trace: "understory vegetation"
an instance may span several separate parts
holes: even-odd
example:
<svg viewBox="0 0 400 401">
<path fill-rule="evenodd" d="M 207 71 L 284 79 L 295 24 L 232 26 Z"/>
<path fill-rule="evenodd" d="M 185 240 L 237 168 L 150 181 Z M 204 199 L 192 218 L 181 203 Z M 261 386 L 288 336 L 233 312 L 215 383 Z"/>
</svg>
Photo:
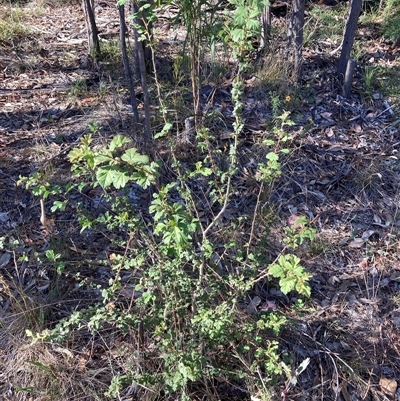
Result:
<svg viewBox="0 0 400 401">
<path fill-rule="evenodd" d="M 273 5 L 269 36 L 262 34 L 260 19 L 268 4 L 260 0 L 140 2 L 123 35 L 119 30 L 118 12 L 114 3 L 96 4 L 101 52 L 88 54 L 79 3 L 44 1 L 3 3 L 0 10 L 0 65 L 5 86 L 0 89 L 1 162 L 0 261 L 0 398 L 6 400 L 122 400 L 387 400 L 400 399 L 399 301 L 400 239 L 399 85 L 400 1 L 364 2 L 352 55 L 357 64 L 350 97 L 345 97 L 336 67 L 348 10 L 347 3 L 306 3 L 302 66 L 286 46 L 291 4 Z M 143 70 L 138 48 L 145 42 L 149 51 Z M 125 38 L 130 56 L 128 65 L 120 50 Z M 129 92 L 128 70 L 133 79 L 133 91 Z M 118 2 L 129 15 L 133 8 Z"/>
</svg>

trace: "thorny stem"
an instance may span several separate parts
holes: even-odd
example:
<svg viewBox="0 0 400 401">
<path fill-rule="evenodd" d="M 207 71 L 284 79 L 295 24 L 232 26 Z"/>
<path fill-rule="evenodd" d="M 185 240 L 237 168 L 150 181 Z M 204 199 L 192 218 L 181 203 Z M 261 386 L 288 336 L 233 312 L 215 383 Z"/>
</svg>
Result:
<svg viewBox="0 0 400 401">
<path fill-rule="evenodd" d="M 256 219 L 257 212 L 258 206 L 260 202 L 261 193 L 262 193 L 264 185 L 264 182 L 261 182 L 260 188 L 257 197 L 257 201 L 254 212 L 252 222 L 250 234 L 248 243 L 246 245 L 247 251 L 247 255 L 249 254 L 250 248 L 251 243 L 254 235 L 254 231 Z"/>
<path fill-rule="evenodd" d="M 226 210 L 230 196 L 231 188 L 231 181 L 236 169 L 237 159 L 238 137 L 241 131 L 243 124 L 242 125 L 241 108 L 242 104 L 240 99 L 241 93 L 240 78 L 241 80 L 240 71 L 240 66 L 239 71 L 236 77 L 236 89 L 232 95 L 233 101 L 236 102 L 233 112 L 235 117 L 234 132 L 234 142 L 231 146 L 230 151 L 230 170 L 228 174 L 228 178 L 225 191 L 224 202 L 220 211 L 203 231 L 202 236 L 202 242 L 203 248 L 207 237 L 208 233 L 222 216 Z M 204 277 L 204 272 L 205 260 L 203 254 L 203 259 L 199 269 L 199 281 L 198 285 L 200 286 Z"/>
<path fill-rule="evenodd" d="M 202 239 L 202 247 L 204 247 L 205 242 L 207 238 L 207 234 L 223 214 L 225 211 L 228 203 L 230 190 L 231 188 L 231 175 L 229 175 L 227 183 L 226 191 L 225 196 L 224 203 L 220 211 L 206 228 L 203 232 Z M 204 254 L 203 252 L 202 261 L 199 268 L 199 278 L 198 287 L 200 287 L 203 281 L 204 277 L 204 271 L 205 261 Z"/>
<path fill-rule="evenodd" d="M 228 177 L 226 192 L 225 191 L 225 195 L 224 204 L 219 212 L 203 232 L 203 244 L 206 239 L 208 233 L 225 211 L 228 203 L 230 190 L 231 186 L 231 176 Z"/>
<path fill-rule="evenodd" d="M 147 37 L 148 45 L 151 49 L 151 54 L 153 69 L 155 85 L 156 87 L 158 98 L 160 104 L 162 116 L 165 124 L 167 123 L 167 116 L 166 109 L 163 98 L 162 99 L 161 88 L 159 81 L 156 62 L 155 55 L 156 54 L 153 41 L 152 42 L 151 31 L 148 23 L 144 20 L 143 22 L 145 26 L 145 30 Z"/>
</svg>

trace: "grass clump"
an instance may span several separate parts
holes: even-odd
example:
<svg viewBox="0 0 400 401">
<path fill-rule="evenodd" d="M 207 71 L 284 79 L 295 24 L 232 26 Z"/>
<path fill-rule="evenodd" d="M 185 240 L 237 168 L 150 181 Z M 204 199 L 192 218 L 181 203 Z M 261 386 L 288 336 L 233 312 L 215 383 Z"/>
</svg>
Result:
<svg viewBox="0 0 400 401">
<path fill-rule="evenodd" d="M 26 16 L 26 11 L 22 8 L 18 6 L 6 6 L 2 5 L 0 8 L 0 41 L 7 42 L 13 41 L 19 38 L 27 36 L 31 33 L 30 29 L 24 21 L 24 17 Z"/>
<path fill-rule="evenodd" d="M 385 37 L 394 41 L 398 41 L 400 38 L 400 0 L 388 0 L 385 5 L 383 13 L 382 34 Z"/>
<path fill-rule="evenodd" d="M 9 302 L 7 310 L 0 320 L 0 344 L 3 363 L 0 376 L 7 379 L 0 385 L 0 395 L 8 394 L 14 400 L 37 399 L 35 400 L 64 401 L 86 397 L 94 397 L 90 399 L 100 399 L 92 396 L 103 387 L 106 391 L 106 386 L 96 378 L 98 371 L 89 372 L 86 368 L 84 358 L 75 356 L 72 347 L 57 347 L 45 342 L 31 340 L 30 334 L 41 332 L 44 328 L 44 322 L 50 319 L 49 314 L 52 309 L 46 299 L 38 298 L 33 290 L 26 290 L 16 283 L 10 284 L 0 276 L 0 296 L 5 297 Z M 61 297 L 56 300 L 61 303 Z"/>
<path fill-rule="evenodd" d="M 328 8 L 316 6 L 312 7 L 306 20 L 304 28 L 304 44 L 306 47 L 319 46 L 319 41 L 329 41 L 334 44 L 339 44 L 342 38 L 345 22 L 345 18 L 347 11 L 347 5 L 341 5 L 334 8 Z"/>
</svg>

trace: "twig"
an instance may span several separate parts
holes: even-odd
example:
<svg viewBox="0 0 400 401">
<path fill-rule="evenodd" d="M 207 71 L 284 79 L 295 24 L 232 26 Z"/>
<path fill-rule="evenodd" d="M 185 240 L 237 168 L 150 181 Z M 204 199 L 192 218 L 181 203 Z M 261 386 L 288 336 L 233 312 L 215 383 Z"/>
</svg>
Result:
<svg viewBox="0 0 400 401">
<path fill-rule="evenodd" d="M 203 243 L 206 239 L 207 235 L 210 230 L 222 215 L 226 210 L 228 202 L 230 189 L 231 185 L 231 176 L 228 177 L 227 186 L 224 203 L 220 211 L 215 217 L 213 220 L 206 228 L 203 232 Z"/>
<path fill-rule="evenodd" d="M 231 177 L 230 175 L 227 182 L 227 186 L 224 203 L 220 211 L 206 228 L 203 232 L 202 244 L 204 244 L 206 240 L 208 232 L 209 232 L 214 225 L 222 215 L 225 212 L 228 202 L 231 183 Z M 200 286 L 203 280 L 204 274 L 204 264 L 205 266 L 204 254 L 202 257 L 202 263 L 200 264 L 199 271 L 199 279 L 198 286 Z"/>
<path fill-rule="evenodd" d="M 391 106 L 389 104 L 389 107 L 388 107 L 376 116 L 375 118 L 378 118 L 383 114 L 390 110 L 391 111 L 390 113 L 392 116 L 393 111 Z"/>
<path fill-rule="evenodd" d="M 263 181 L 261 184 L 257 198 L 257 201 L 254 212 L 253 217 L 250 234 L 249 240 L 247 245 L 246 243 L 247 250 L 249 251 L 253 236 L 254 232 L 255 223 L 256 219 L 256 215 L 258 207 L 260 201 L 260 197 L 263 189 L 264 183 Z"/>
<path fill-rule="evenodd" d="M 343 42 L 338 46 L 339 47 L 329 53 L 330 56 L 331 54 L 331 56 L 335 54 L 340 50 L 341 50 Z"/>
<path fill-rule="evenodd" d="M 40 200 L 41 213 L 40 220 L 41 224 L 45 227 L 47 227 L 47 218 L 45 212 L 45 210 L 44 201 L 42 197 Z"/>
</svg>

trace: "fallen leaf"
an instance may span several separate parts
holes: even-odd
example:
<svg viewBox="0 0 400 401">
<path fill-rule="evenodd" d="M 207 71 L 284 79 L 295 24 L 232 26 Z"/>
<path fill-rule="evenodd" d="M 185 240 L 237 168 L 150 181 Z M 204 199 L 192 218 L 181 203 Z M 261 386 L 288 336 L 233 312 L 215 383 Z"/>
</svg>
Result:
<svg viewBox="0 0 400 401">
<path fill-rule="evenodd" d="M 251 301 L 249 305 L 248 305 L 246 309 L 249 314 L 253 315 L 258 313 L 257 308 L 259 304 L 260 306 L 261 300 L 261 298 L 257 296 L 255 296 Z"/>
<path fill-rule="evenodd" d="M 374 268 L 370 269 L 369 273 L 374 277 L 378 275 L 378 271 L 376 267 L 372 267 Z"/>
<path fill-rule="evenodd" d="M 393 281 L 400 282 L 400 274 L 397 270 L 397 272 L 393 272 L 390 277 L 390 281 Z M 394 269 L 398 270 L 400 269 L 396 269 L 396 266 L 394 266 Z"/>
<path fill-rule="evenodd" d="M 329 138 L 334 136 L 335 133 L 334 132 L 332 128 L 329 128 L 328 132 L 326 134 L 328 138 L 329 136 Z"/>
<path fill-rule="evenodd" d="M 262 305 L 261 310 L 264 311 L 272 310 L 276 310 L 276 305 L 274 301 L 269 301 L 267 300 L 265 304 Z"/>
<path fill-rule="evenodd" d="M 376 224 L 382 224 L 382 220 L 381 219 L 378 215 L 374 214 L 373 219 Z"/>
<path fill-rule="evenodd" d="M 341 387 L 341 393 L 343 397 L 345 400 L 346 401 L 351 401 L 351 398 L 348 392 L 347 388 L 347 384 L 346 383 L 342 383 L 340 387 Z"/>
<path fill-rule="evenodd" d="M 261 302 L 261 298 L 259 296 L 255 296 L 252 300 L 251 303 L 256 306 L 258 306 Z"/>
<path fill-rule="evenodd" d="M 387 213 L 385 213 L 385 225 L 388 226 L 391 224 L 392 224 L 393 220 L 393 216 L 391 214 Z"/>
<path fill-rule="evenodd" d="M 365 240 L 372 236 L 375 232 L 374 230 L 369 230 L 365 231 L 362 235 L 362 239 Z"/>
<path fill-rule="evenodd" d="M 351 242 L 347 245 L 351 248 L 361 248 L 365 243 L 364 239 L 360 238 L 356 238 Z"/>
<path fill-rule="evenodd" d="M 127 284 L 120 289 L 119 294 L 121 296 L 128 299 L 136 299 L 141 297 L 142 296 L 142 292 L 141 291 L 137 291 L 135 290 L 135 286 L 128 284 Z"/>
<path fill-rule="evenodd" d="M 11 258 L 11 253 L 7 252 L 4 252 L 0 257 L 0 267 L 2 267 L 6 266 L 9 262 Z"/>
<path fill-rule="evenodd" d="M 362 297 L 358 299 L 360 300 L 359 301 L 365 304 L 374 305 L 374 304 L 378 304 L 381 300 L 378 298 L 374 298 L 370 299 Z"/>
<path fill-rule="evenodd" d="M 292 228 L 296 227 L 296 220 L 301 216 L 294 214 L 292 214 L 288 219 L 288 224 L 290 228 Z"/>
<path fill-rule="evenodd" d="M 379 382 L 379 384 L 381 388 L 384 393 L 391 397 L 394 397 L 397 389 L 397 383 L 395 379 L 382 377 Z"/>
<path fill-rule="evenodd" d="M 352 351 L 353 349 L 349 344 L 343 341 L 340 341 L 340 343 L 343 349 L 347 351 Z"/>
</svg>

